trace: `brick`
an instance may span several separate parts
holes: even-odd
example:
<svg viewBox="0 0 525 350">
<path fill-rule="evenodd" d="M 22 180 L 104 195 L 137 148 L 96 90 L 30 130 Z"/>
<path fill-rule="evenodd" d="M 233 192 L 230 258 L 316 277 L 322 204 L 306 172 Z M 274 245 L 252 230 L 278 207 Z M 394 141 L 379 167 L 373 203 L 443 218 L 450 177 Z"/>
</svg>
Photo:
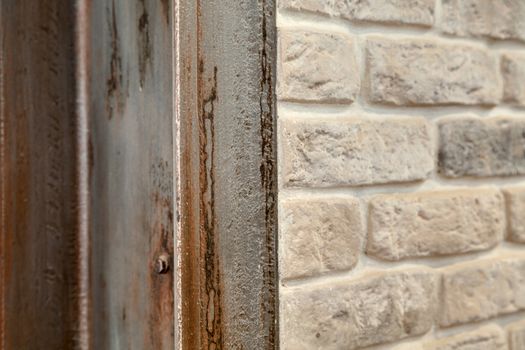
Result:
<svg viewBox="0 0 525 350">
<path fill-rule="evenodd" d="M 338 33 L 316 32 L 301 30 L 283 30 L 280 34 L 280 42 L 279 81 L 277 89 L 278 97 L 283 100 L 294 101 L 351 103 L 355 98 L 360 88 L 360 79 L 352 39 L 347 35 Z"/>
<path fill-rule="evenodd" d="M 367 254 L 386 260 L 399 260 L 405 258 L 411 258 L 457 254 L 484 250 L 494 247 L 502 240 L 505 230 L 505 214 L 503 197 L 499 190 L 485 189 L 445 191 L 408 194 L 382 195 L 372 199 L 370 205 L 369 234 L 367 249 Z"/>
<path fill-rule="evenodd" d="M 518 243 L 525 243 L 525 186 L 520 188 L 508 188 L 504 190 L 507 206 L 508 226 L 509 230 L 508 235 L 508 240 Z"/>
<path fill-rule="evenodd" d="M 466 333 L 461 333 L 456 335 L 435 340 L 424 341 L 414 344 L 409 344 L 396 347 L 392 350 L 508 350 L 507 343 L 502 329 L 496 325 L 488 325 Z"/>
<path fill-rule="evenodd" d="M 284 291 L 281 296 L 281 328 L 283 349 L 346 349 L 350 350 L 362 347 L 389 342 L 425 333 L 432 327 L 435 314 L 437 278 L 432 271 L 421 268 L 392 273 L 377 273 L 352 282 L 327 285 L 313 289 L 293 290 Z"/>
<path fill-rule="evenodd" d="M 476 321 L 484 320 L 525 309 L 525 258 L 515 257 L 508 257 L 500 260 L 495 259 L 486 261 L 476 261 L 458 265 L 445 269 L 443 273 L 442 290 L 442 300 L 440 322 L 440 326 L 449 326 Z"/>
<path fill-rule="evenodd" d="M 501 58 L 501 69 L 504 82 L 504 93 L 503 95 L 505 102 L 521 106 L 525 106 L 525 54 L 511 53 L 504 53 Z"/>
<path fill-rule="evenodd" d="M 445 338 L 429 342 L 424 346 L 424 350 L 481 350 L 479 349 L 488 350 L 508 350 L 506 339 L 503 330 L 499 327 L 495 325 L 490 325 L 475 330 L 475 331 L 468 332 Z"/>
<path fill-rule="evenodd" d="M 283 279 L 293 278 L 317 275 L 331 271 L 349 270 L 356 265 L 364 234 L 364 230 L 361 215 L 359 201 L 353 198 L 308 199 L 301 198 L 284 200 L 281 205 L 280 236 L 280 272 Z"/>
<path fill-rule="evenodd" d="M 376 37 L 368 40 L 367 51 L 367 62 L 369 97 L 372 102 L 400 105 L 447 105 L 451 104 L 466 105 L 493 105 L 500 101 L 502 93 L 502 82 L 496 58 L 483 48 L 471 45 L 450 44 L 435 40 L 425 39 L 399 39 L 393 40 Z"/>
<path fill-rule="evenodd" d="M 442 30 L 446 33 L 461 36 L 485 36 L 498 39 L 512 39 L 525 40 L 525 3 L 521 0 L 508 0 L 504 1 L 484 0 L 443 0 L 442 7 Z"/>
<path fill-rule="evenodd" d="M 474 176 L 479 177 L 525 175 L 525 118 L 492 118 L 486 119 L 471 117 L 457 117 L 455 118 L 448 118 L 439 122 L 439 172 L 448 177 Z"/>
<path fill-rule="evenodd" d="M 346 118 L 333 121 L 282 120 L 282 169 L 283 183 L 289 187 L 299 187 L 303 186 L 324 187 L 344 185 L 350 186 L 412 181 L 425 179 L 434 168 L 433 151 L 429 126 L 423 118 L 398 118 L 375 120 L 356 118 Z"/>
<path fill-rule="evenodd" d="M 509 325 L 507 328 L 509 344 L 510 350 L 521 350 L 525 349 L 525 321 L 519 321 Z"/>
<path fill-rule="evenodd" d="M 320 13 L 332 16 L 337 16 L 352 20 L 385 23 L 418 25 L 425 26 L 432 26 L 434 19 L 434 0 L 367 0 L 363 1 L 351 0 L 279 0 L 279 7 L 282 8 Z"/>
</svg>

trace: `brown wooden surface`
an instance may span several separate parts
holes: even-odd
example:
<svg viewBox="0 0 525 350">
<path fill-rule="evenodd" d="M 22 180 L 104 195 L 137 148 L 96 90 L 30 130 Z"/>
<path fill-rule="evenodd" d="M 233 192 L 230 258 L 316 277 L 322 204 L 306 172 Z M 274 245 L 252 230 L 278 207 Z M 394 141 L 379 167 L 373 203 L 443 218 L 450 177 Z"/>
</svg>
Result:
<svg viewBox="0 0 525 350">
<path fill-rule="evenodd" d="M 78 274 L 76 175 L 75 110 L 74 7 L 72 1 L 64 0 L 33 1 L 29 0 L 1 0 L 0 5 L 0 31 L 1 35 L 0 64 L 0 109 L 1 137 L 0 144 L 1 188 L 0 192 L 1 210 L 0 255 L 1 259 L 0 286 L 1 303 L 0 320 L 1 324 L 0 349 L 78 349 L 78 317 L 77 308 L 79 300 Z"/>
</svg>

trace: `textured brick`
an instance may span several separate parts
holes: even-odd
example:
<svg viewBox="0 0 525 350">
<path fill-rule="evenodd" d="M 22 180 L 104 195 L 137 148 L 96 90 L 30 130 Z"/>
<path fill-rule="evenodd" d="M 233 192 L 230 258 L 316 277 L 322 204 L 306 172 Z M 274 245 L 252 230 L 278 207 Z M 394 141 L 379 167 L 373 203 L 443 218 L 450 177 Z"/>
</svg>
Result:
<svg viewBox="0 0 525 350">
<path fill-rule="evenodd" d="M 525 243 L 525 187 L 520 188 L 509 188 L 504 191 L 506 199 L 507 204 L 508 226 L 509 230 L 508 235 L 508 240 L 519 243 Z"/>
<path fill-rule="evenodd" d="M 494 247 L 503 238 L 505 229 L 505 214 L 503 197 L 499 190 L 483 189 L 444 191 L 410 194 L 384 195 L 376 197 L 370 203 L 369 236 L 367 250 L 367 254 L 386 260 L 398 260 L 404 258 L 410 258 L 441 255 L 449 255 L 484 250 Z"/>
<path fill-rule="evenodd" d="M 525 2 L 521 0 L 443 0 L 442 11 L 442 28 L 444 32 L 460 36 L 486 36 L 498 39 L 516 39 L 525 40 Z"/>
<path fill-rule="evenodd" d="M 424 350 L 502 350 L 508 350 L 506 339 L 503 330 L 499 327 L 495 325 L 489 325 L 470 332 L 464 333 L 430 342 L 423 347 Z"/>
<path fill-rule="evenodd" d="M 504 333 L 501 328 L 495 325 L 490 325 L 468 332 L 456 335 L 435 340 L 425 341 L 414 344 L 409 344 L 396 347 L 392 350 L 508 350 L 506 339 Z"/>
<path fill-rule="evenodd" d="M 450 177 L 473 176 L 507 176 L 525 174 L 525 119 L 511 118 L 494 118 L 486 119 L 470 117 L 458 117 L 442 120 L 439 124 L 440 145 L 439 150 L 439 171 L 444 175 Z"/>
<path fill-rule="evenodd" d="M 504 53 L 501 58 L 501 69 L 504 81 L 504 99 L 506 102 L 518 105 L 525 106 L 525 54 L 521 53 Z"/>
<path fill-rule="evenodd" d="M 485 49 L 469 45 L 450 44 L 439 41 L 424 39 L 403 39 L 391 40 L 377 37 L 369 40 L 367 48 L 369 91 L 371 101 L 379 103 L 386 103 L 400 105 L 437 105 L 456 104 L 471 105 L 476 104 L 489 105 L 499 103 L 502 93 L 502 83 L 496 58 Z"/>
<path fill-rule="evenodd" d="M 507 327 L 509 344 L 510 350 L 521 350 L 525 349 L 525 321 L 521 321 L 511 324 Z"/>
<path fill-rule="evenodd" d="M 357 263 L 364 233 L 358 199 L 348 198 L 314 199 L 298 198 L 282 201 L 281 211 L 280 229 L 281 233 L 280 246 L 281 251 L 280 258 L 280 271 L 282 279 L 316 275 L 324 272 L 350 269 Z"/>
<path fill-rule="evenodd" d="M 283 8 L 327 14 L 331 16 L 340 16 L 352 20 L 389 23 L 408 24 L 427 26 L 432 26 L 434 19 L 434 10 L 435 0 L 429 0 L 342 0 L 280 0 L 278 5 Z"/>
<path fill-rule="evenodd" d="M 359 90 L 360 82 L 352 39 L 346 35 L 338 33 L 313 32 L 301 30 L 285 30 L 280 33 L 280 53 L 278 95 L 282 100 L 349 103 L 354 100 Z"/>
<path fill-rule="evenodd" d="M 317 186 L 322 187 L 342 185 L 359 185 L 420 180 L 426 178 L 433 168 L 433 150 L 428 123 L 423 118 L 402 118 L 378 120 L 372 120 L 356 118 L 348 118 L 335 121 L 311 121 L 287 120 L 282 122 L 282 175 L 286 186 Z"/>
<path fill-rule="evenodd" d="M 281 297 L 281 315 L 282 349 L 289 350 L 302 349 L 345 349 L 349 350 L 376 344 L 384 343 L 427 332 L 432 326 L 435 313 L 437 280 L 431 270 L 422 269 L 386 274 L 379 273 L 356 281 L 329 285 L 309 290 L 286 290 Z"/>
<path fill-rule="evenodd" d="M 442 293 L 442 300 L 440 322 L 441 326 L 447 326 L 488 319 L 496 316 L 514 312 L 525 309 L 525 258 L 509 257 L 501 260 L 476 261 L 450 267 L 443 272 Z"/>
</svg>

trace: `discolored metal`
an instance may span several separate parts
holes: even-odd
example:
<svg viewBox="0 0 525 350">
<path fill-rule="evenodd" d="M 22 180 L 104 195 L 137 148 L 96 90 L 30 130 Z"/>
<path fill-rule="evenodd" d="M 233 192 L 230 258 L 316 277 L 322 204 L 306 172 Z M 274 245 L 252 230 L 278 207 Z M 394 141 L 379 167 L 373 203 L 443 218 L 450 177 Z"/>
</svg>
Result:
<svg viewBox="0 0 525 350">
<path fill-rule="evenodd" d="M 174 349 L 174 270 L 165 268 L 173 265 L 174 256 L 173 119 L 173 47 L 172 40 L 171 1 L 145 0 L 92 0 L 90 4 L 90 78 L 89 101 L 92 160 L 90 184 L 91 192 L 91 276 L 94 349 Z M 159 258 L 164 260 L 161 272 L 157 266 Z"/>
<path fill-rule="evenodd" d="M 82 349 L 79 306 L 84 298 L 80 282 L 78 200 L 77 137 L 75 65 L 75 2 L 64 0 L 34 1 L 26 0 L 1 0 L 0 5 L 0 165 L 0 349 Z"/>
<path fill-rule="evenodd" d="M 178 287 L 182 299 L 178 342 L 186 349 L 273 349 L 277 347 L 276 218 L 275 111 L 274 107 L 275 45 L 275 5 L 273 1 L 229 0 L 220 2 L 206 1 L 182 1 L 178 14 L 178 67 L 180 86 L 177 103 L 180 141 L 180 197 L 178 211 L 180 215 L 181 278 Z"/>
<path fill-rule="evenodd" d="M 275 3 L 270 0 L 181 1 L 169 0 L 51 0 L 47 1 L 1 0 L 0 5 L 1 50 L 0 55 L 0 214 L 2 233 L 0 240 L 0 349 L 273 349 L 277 347 L 276 193 L 274 80 L 275 72 Z"/>
</svg>

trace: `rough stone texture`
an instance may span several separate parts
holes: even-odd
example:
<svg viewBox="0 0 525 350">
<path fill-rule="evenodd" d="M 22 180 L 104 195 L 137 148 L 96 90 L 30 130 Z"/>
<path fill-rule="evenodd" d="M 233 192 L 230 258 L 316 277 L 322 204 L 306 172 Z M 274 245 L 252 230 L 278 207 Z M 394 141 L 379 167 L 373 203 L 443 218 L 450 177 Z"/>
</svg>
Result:
<svg viewBox="0 0 525 350">
<path fill-rule="evenodd" d="M 440 326 L 449 326 L 488 319 L 493 317 L 525 309 L 525 257 L 509 257 L 501 260 L 496 259 L 485 261 L 475 261 L 458 265 L 445 269 L 443 273 L 442 290 L 442 300 L 440 320 Z"/>
<path fill-rule="evenodd" d="M 441 255 L 449 255 L 489 249 L 497 245 L 504 235 L 505 227 L 505 213 L 503 196 L 500 191 L 489 189 L 464 190 L 432 192 L 411 194 L 385 195 L 375 197 L 370 204 L 369 234 L 367 250 L 367 254 L 386 260 L 398 260 L 404 258 L 410 258 Z"/>
<path fill-rule="evenodd" d="M 496 58 L 485 49 L 470 45 L 446 44 L 440 41 L 421 39 L 401 39 L 393 40 L 376 37 L 369 40 L 367 48 L 368 82 L 370 98 L 372 102 L 400 105 L 437 105 L 456 104 L 471 105 L 475 104 L 490 105 L 498 103 L 502 94 L 502 83 Z"/>
<path fill-rule="evenodd" d="M 422 343 L 409 344 L 396 347 L 392 350 L 508 350 L 507 344 L 504 333 L 501 328 L 496 325 L 489 325 L 470 332 L 460 334 L 435 340 L 420 342 Z"/>
<path fill-rule="evenodd" d="M 431 270 L 424 269 L 386 274 L 379 273 L 366 278 L 355 281 L 302 290 L 288 290 L 282 293 L 281 300 L 282 321 L 281 326 L 283 350 L 332 349 L 344 349 L 349 350 L 376 344 L 388 342 L 427 332 L 432 326 L 435 313 L 437 280 Z"/>
<path fill-rule="evenodd" d="M 501 70 L 504 81 L 504 100 L 509 103 L 518 105 L 525 106 L 525 54 L 521 53 L 504 53 L 501 58 Z"/>
<path fill-rule="evenodd" d="M 287 186 L 308 186 L 323 187 L 343 185 L 359 185 L 420 180 L 426 178 L 434 166 L 432 145 L 429 127 L 423 118 L 396 118 L 380 120 L 372 120 L 357 118 L 351 118 L 334 121 L 310 121 L 288 120 L 282 121 L 281 133 L 282 169 L 283 183 Z"/>
<path fill-rule="evenodd" d="M 439 171 L 444 175 L 450 177 L 473 176 L 483 177 L 490 176 L 507 176 L 525 174 L 525 118 L 492 118 L 488 119 L 469 117 L 456 117 L 440 121 L 439 126 L 440 143 L 439 150 Z"/>
<path fill-rule="evenodd" d="M 280 43 L 279 78 L 277 91 L 279 99 L 294 101 L 332 102 L 349 103 L 354 100 L 359 90 L 360 82 L 352 39 L 346 35 L 337 33 L 313 32 L 301 30 L 283 30 L 280 34 Z"/>
<path fill-rule="evenodd" d="M 507 204 L 508 228 L 509 229 L 508 236 L 508 240 L 518 243 L 525 243 L 525 187 L 521 187 L 519 188 L 508 188 L 504 190 Z"/>
<path fill-rule="evenodd" d="M 345 270 L 351 269 L 357 263 L 364 234 L 364 230 L 361 218 L 359 200 L 352 198 L 341 198 L 319 199 L 298 198 L 285 200 L 281 205 L 281 215 L 280 226 L 281 230 L 280 247 L 280 271 L 282 279 L 310 276 L 330 271 Z"/>
<path fill-rule="evenodd" d="M 435 0 L 429 0 L 343 0 L 281 0 L 279 3 L 281 8 L 314 12 L 326 14 L 332 16 L 340 16 L 352 20 L 391 23 L 431 26 L 434 21 L 434 10 Z"/>
<path fill-rule="evenodd" d="M 507 326 L 508 338 L 510 350 L 521 350 L 525 349 L 525 321 L 520 321 Z"/>
<path fill-rule="evenodd" d="M 462 36 L 486 36 L 498 39 L 514 39 L 525 40 L 525 2 L 520 0 L 443 0 L 442 15 L 442 30 L 446 33 Z"/>
<path fill-rule="evenodd" d="M 489 325 L 470 332 L 464 333 L 430 342 L 423 347 L 424 350 L 508 350 L 506 339 L 503 330 L 499 327 L 495 325 Z"/>
<path fill-rule="evenodd" d="M 278 22 L 281 31 L 277 72 L 279 202 L 279 332 L 281 349 L 317 349 L 491 350 L 525 350 L 525 325 L 506 328 L 506 323 L 525 314 L 525 98 L 525 0 L 277 0 Z"/>
</svg>

